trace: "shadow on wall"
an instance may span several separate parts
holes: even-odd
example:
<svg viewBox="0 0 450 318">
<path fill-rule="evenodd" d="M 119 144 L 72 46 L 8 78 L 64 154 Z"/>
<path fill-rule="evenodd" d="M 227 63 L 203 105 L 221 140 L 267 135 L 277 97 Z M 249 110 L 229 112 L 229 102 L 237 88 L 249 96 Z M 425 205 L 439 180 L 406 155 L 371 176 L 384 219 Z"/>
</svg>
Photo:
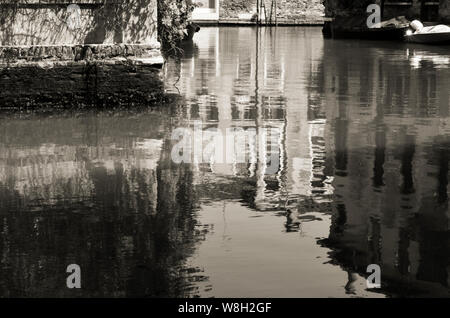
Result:
<svg viewBox="0 0 450 318">
<path fill-rule="evenodd" d="M 78 11 L 68 10 L 68 2 L 60 0 L 55 3 L 49 4 L 33 3 L 27 4 L 25 0 L 8 0 L 0 4 L 0 45 L 39 45 L 74 44 L 150 43 L 157 40 L 157 0 L 132 0 L 121 3 L 106 3 L 102 0 L 94 0 L 87 4 L 80 3 Z M 70 27 L 68 22 L 70 18 L 75 19 L 75 26 Z"/>
<path fill-rule="evenodd" d="M 365 14 L 368 5 L 379 2 L 372 0 L 325 0 L 323 1 L 325 8 L 325 12 L 326 16 L 332 17 L 337 16 L 351 16 L 355 14 L 362 15 L 360 14 Z"/>
</svg>

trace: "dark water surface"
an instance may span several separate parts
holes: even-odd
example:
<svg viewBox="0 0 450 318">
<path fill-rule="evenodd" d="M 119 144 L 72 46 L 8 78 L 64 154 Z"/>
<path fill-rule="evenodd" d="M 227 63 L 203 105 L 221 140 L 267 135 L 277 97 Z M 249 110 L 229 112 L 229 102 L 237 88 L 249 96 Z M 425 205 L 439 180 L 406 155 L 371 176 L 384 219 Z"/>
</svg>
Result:
<svg viewBox="0 0 450 318">
<path fill-rule="evenodd" d="M 0 296 L 88 296 L 139 297 L 143 296 L 288 297 L 329 297 L 450 296 L 450 241 L 448 199 L 448 185 L 450 150 L 450 47 L 429 47 L 386 42 L 344 41 L 323 40 L 320 28 L 203 28 L 195 37 L 193 45 L 187 45 L 181 60 L 170 60 L 164 71 L 167 92 L 180 95 L 165 105 L 145 110 L 84 111 L 54 115 L 22 114 L 3 114 L 0 119 Z M 170 138 L 177 128 L 192 128 L 197 125 L 203 129 L 216 128 L 222 131 L 232 127 L 260 130 L 271 127 L 280 132 L 275 139 L 256 138 L 247 152 L 246 162 L 210 161 L 176 164 L 170 155 L 177 141 Z M 66 289 L 66 266 L 73 263 L 80 264 L 82 272 L 82 289 Z M 382 289 L 367 290 L 365 279 L 368 264 L 380 264 Z M 278 155 L 279 163 L 274 173 L 267 173 L 269 153 Z M 294 211 L 292 218 L 285 215 L 287 207 Z"/>
</svg>

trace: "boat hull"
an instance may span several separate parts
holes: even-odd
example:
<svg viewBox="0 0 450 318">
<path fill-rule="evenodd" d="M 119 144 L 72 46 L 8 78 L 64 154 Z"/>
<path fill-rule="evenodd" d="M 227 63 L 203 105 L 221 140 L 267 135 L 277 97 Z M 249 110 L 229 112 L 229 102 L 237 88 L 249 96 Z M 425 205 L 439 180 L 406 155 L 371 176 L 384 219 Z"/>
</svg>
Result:
<svg viewBox="0 0 450 318">
<path fill-rule="evenodd" d="M 450 44 L 450 32 L 446 32 L 444 33 L 430 33 L 418 34 L 406 35 L 405 37 L 405 41 L 411 43 L 432 44 L 440 44 L 438 45 L 446 44 Z"/>
<path fill-rule="evenodd" d="M 340 38 L 352 38 L 356 39 L 377 40 L 383 40 L 398 41 L 403 39 L 405 33 L 408 28 L 403 28 L 376 29 L 352 30 L 333 30 L 332 37 L 337 39 Z"/>
<path fill-rule="evenodd" d="M 409 20 L 403 17 L 399 17 L 384 21 L 377 27 L 369 28 L 367 25 L 367 17 L 365 16 L 346 17 L 340 16 L 336 17 L 331 21 L 327 21 L 324 26 L 323 32 L 325 37 L 333 38 L 337 39 L 342 38 L 350 38 L 370 40 L 386 40 L 403 41 L 404 36 L 409 26 Z"/>
</svg>

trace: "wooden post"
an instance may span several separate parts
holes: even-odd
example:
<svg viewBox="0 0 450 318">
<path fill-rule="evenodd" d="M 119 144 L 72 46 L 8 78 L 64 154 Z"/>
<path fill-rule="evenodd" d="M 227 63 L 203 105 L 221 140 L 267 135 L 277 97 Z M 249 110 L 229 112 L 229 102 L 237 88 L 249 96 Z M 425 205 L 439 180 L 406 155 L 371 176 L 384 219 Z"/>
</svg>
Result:
<svg viewBox="0 0 450 318">
<path fill-rule="evenodd" d="M 274 4 L 274 0 L 271 0 L 271 4 L 270 13 L 269 22 L 271 26 L 272 23 L 273 10 Z"/>
<path fill-rule="evenodd" d="M 275 22 L 276 26 L 278 26 L 277 17 L 277 0 L 275 0 Z"/>
<path fill-rule="evenodd" d="M 268 21 L 267 16 L 267 8 L 266 10 L 265 0 L 260 0 L 262 1 L 261 3 L 262 7 L 264 10 L 265 25 L 267 26 Z"/>
<path fill-rule="evenodd" d="M 260 6 L 259 0 L 257 0 L 257 17 L 256 24 L 259 25 L 259 4 Z"/>
</svg>

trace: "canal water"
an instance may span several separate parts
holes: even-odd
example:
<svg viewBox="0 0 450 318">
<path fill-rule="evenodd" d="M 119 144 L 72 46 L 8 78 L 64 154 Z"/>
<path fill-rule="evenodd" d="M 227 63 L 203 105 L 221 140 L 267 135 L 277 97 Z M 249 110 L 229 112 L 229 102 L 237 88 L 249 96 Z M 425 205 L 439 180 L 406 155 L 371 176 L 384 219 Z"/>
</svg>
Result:
<svg viewBox="0 0 450 318">
<path fill-rule="evenodd" d="M 203 28 L 184 49 L 180 57 L 169 60 L 163 71 L 169 101 L 152 109 L 65 110 L 42 113 L 24 112 L 2 113 L 0 117 L 0 296 L 124 297 L 340 297 L 450 296 L 450 241 L 448 199 L 448 184 L 450 149 L 450 67 L 449 47 L 432 47 L 398 43 L 323 39 L 320 27 L 251 28 L 250 27 Z M 173 158 L 180 131 L 198 141 L 198 133 L 219 132 L 224 135 L 232 129 L 257 133 L 244 148 L 234 151 L 219 143 L 231 156 L 222 161 L 218 156 L 206 156 L 180 163 Z M 81 269 L 81 289 L 66 288 L 67 265 L 78 264 Z M 377 263 L 381 270 L 381 288 L 366 288 L 367 266 Z"/>
</svg>

